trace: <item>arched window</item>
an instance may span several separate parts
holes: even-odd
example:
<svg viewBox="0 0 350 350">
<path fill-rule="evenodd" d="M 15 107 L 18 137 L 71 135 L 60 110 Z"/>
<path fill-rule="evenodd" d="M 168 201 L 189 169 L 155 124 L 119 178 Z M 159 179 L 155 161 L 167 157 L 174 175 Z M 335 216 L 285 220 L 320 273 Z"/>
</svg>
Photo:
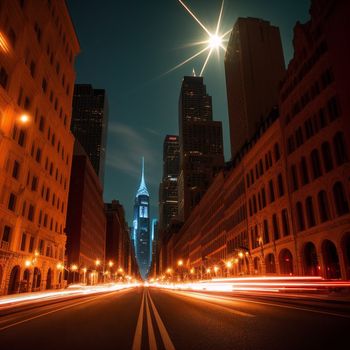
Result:
<svg viewBox="0 0 350 350">
<path fill-rule="evenodd" d="M 313 202 L 312 197 L 308 196 L 306 200 L 306 210 L 308 225 L 308 227 L 312 227 L 315 226 L 316 222 L 314 213 Z"/>
<path fill-rule="evenodd" d="M 282 216 L 283 233 L 284 236 L 288 236 L 290 233 L 289 222 L 288 218 L 288 214 L 287 209 L 283 209 L 282 212 L 281 216 Z"/>
<path fill-rule="evenodd" d="M 339 166 L 343 164 L 348 161 L 348 157 L 346 147 L 344 140 L 344 136 L 342 132 L 337 132 L 334 137 L 333 140 L 334 150 L 335 152 L 336 164 Z"/>
<path fill-rule="evenodd" d="M 343 185 L 341 182 L 336 182 L 333 187 L 333 194 L 337 215 L 340 216 L 346 214 L 349 212 L 349 207 L 347 199 L 345 193 Z"/>
<path fill-rule="evenodd" d="M 333 168 L 333 162 L 332 157 L 331 150 L 330 146 L 328 142 L 324 142 L 321 147 L 323 160 L 325 171 L 328 172 L 332 170 Z"/>
<path fill-rule="evenodd" d="M 255 214 L 257 211 L 257 204 L 256 197 L 257 196 L 253 195 L 253 213 Z"/>
<path fill-rule="evenodd" d="M 298 179 L 296 167 L 295 165 L 292 165 L 290 169 L 291 173 L 291 183 L 292 191 L 294 191 L 298 190 Z"/>
<path fill-rule="evenodd" d="M 311 158 L 313 173 L 313 178 L 316 179 L 322 175 L 321 165 L 319 155 L 319 153 L 317 149 L 314 149 L 311 153 Z"/>
<path fill-rule="evenodd" d="M 306 159 L 307 158 L 303 157 L 301 159 L 300 167 L 302 183 L 304 185 L 308 183 L 309 183 L 309 177 L 307 165 Z"/>
<path fill-rule="evenodd" d="M 304 219 L 303 208 L 301 202 L 297 202 L 296 205 L 296 209 L 297 223 L 298 231 L 303 231 L 305 228 L 305 223 Z"/>
</svg>

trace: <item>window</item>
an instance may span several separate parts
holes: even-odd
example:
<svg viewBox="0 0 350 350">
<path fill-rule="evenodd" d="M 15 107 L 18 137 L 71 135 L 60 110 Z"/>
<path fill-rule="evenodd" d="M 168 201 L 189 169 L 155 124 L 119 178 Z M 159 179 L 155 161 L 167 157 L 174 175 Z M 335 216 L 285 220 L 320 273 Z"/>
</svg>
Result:
<svg viewBox="0 0 350 350">
<path fill-rule="evenodd" d="M 32 236 L 30 237 L 29 246 L 29 253 L 33 252 L 34 248 L 34 237 Z"/>
<path fill-rule="evenodd" d="M 277 215 L 275 214 L 272 216 L 273 226 L 274 240 L 278 240 L 280 237 L 279 227 L 278 222 Z"/>
<path fill-rule="evenodd" d="M 321 129 L 327 126 L 328 123 L 326 114 L 325 113 L 324 109 L 320 109 L 319 111 L 318 118 L 318 124 L 320 128 Z"/>
<path fill-rule="evenodd" d="M 263 225 L 264 226 L 263 239 L 264 243 L 266 244 L 270 242 L 269 236 L 268 221 L 266 220 L 264 220 Z"/>
<path fill-rule="evenodd" d="M 346 214 L 349 212 L 349 207 L 343 185 L 341 182 L 336 182 L 333 187 L 333 194 L 337 215 L 340 216 Z"/>
<path fill-rule="evenodd" d="M 279 174 L 277 178 L 278 182 L 278 187 L 279 197 L 282 197 L 284 194 L 284 187 L 282 174 Z"/>
<path fill-rule="evenodd" d="M 259 175 L 262 176 L 264 172 L 262 159 L 260 159 L 259 164 Z"/>
<path fill-rule="evenodd" d="M 298 231 L 303 231 L 305 228 L 305 224 L 303 210 L 301 202 L 297 202 L 296 204 L 296 208 L 297 224 Z"/>
<path fill-rule="evenodd" d="M 256 197 L 257 196 L 253 195 L 253 213 L 255 214 L 257 211 L 257 206 Z"/>
<path fill-rule="evenodd" d="M 14 211 L 15 211 L 16 203 L 16 197 L 12 192 L 9 197 L 8 208 L 9 210 Z"/>
<path fill-rule="evenodd" d="M 313 178 L 316 179 L 322 175 L 321 165 L 320 162 L 318 150 L 314 149 L 311 153 L 311 158 L 313 173 Z"/>
<path fill-rule="evenodd" d="M 312 197 L 308 196 L 306 200 L 306 210 L 308 225 L 308 227 L 312 227 L 316 225 L 316 222 L 314 213 L 313 202 Z"/>
<path fill-rule="evenodd" d="M 12 176 L 13 178 L 18 179 L 20 167 L 20 163 L 19 162 L 15 160 L 14 163 L 13 167 Z"/>
<path fill-rule="evenodd" d="M 24 147 L 25 141 L 25 137 L 26 135 L 24 130 L 20 130 L 18 140 L 18 144 L 22 147 Z"/>
<path fill-rule="evenodd" d="M 31 106 L 31 101 L 29 97 L 27 96 L 26 95 L 24 102 L 24 108 L 25 110 L 29 110 Z"/>
<path fill-rule="evenodd" d="M 328 114 L 331 121 L 332 121 L 338 118 L 340 114 L 339 107 L 337 100 L 338 99 L 334 96 L 329 100 L 327 104 Z"/>
<path fill-rule="evenodd" d="M 270 199 L 270 203 L 274 202 L 275 201 L 275 197 L 274 190 L 273 182 L 271 179 L 269 182 L 269 189 Z"/>
<path fill-rule="evenodd" d="M 38 42 L 40 43 L 41 41 L 42 32 L 40 27 L 39 26 L 37 22 L 36 21 L 34 27 L 34 31 L 35 31 Z"/>
<path fill-rule="evenodd" d="M 348 161 L 348 157 L 346 149 L 345 141 L 344 140 L 344 136 L 342 132 L 337 132 L 334 137 L 333 140 L 334 149 L 335 153 L 336 162 L 339 167 L 341 165 Z"/>
<path fill-rule="evenodd" d="M 45 242 L 41 239 L 39 242 L 39 251 L 40 255 L 43 255 L 44 243 Z"/>
<path fill-rule="evenodd" d="M 4 69 L 6 68 L 0 67 L 0 85 L 5 89 L 7 88 L 8 78 L 8 74 L 6 70 Z"/>
<path fill-rule="evenodd" d="M 283 234 L 284 236 L 288 236 L 290 233 L 289 222 L 288 218 L 288 214 L 287 209 L 283 209 L 282 212 L 282 220 L 283 230 Z"/>
<path fill-rule="evenodd" d="M 296 166 L 294 165 L 292 165 L 291 168 L 292 186 L 292 191 L 294 191 L 298 190 L 298 180 Z"/>
<path fill-rule="evenodd" d="M 32 60 L 30 64 L 30 72 L 32 77 L 34 78 L 36 69 L 36 65 L 34 61 Z"/>
<path fill-rule="evenodd" d="M 318 194 L 318 203 L 320 218 L 321 222 L 324 222 L 330 219 L 330 215 L 328 201 L 326 192 L 322 190 Z"/>
<path fill-rule="evenodd" d="M 310 118 L 305 121 L 304 126 L 306 138 L 307 139 L 311 138 L 314 134 L 314 132 L 312 120 L 311 118 Z"/>
<path fill-rule="evenodd" d="M 296 143 L 296 147 L 300 147 L 303 143 L 303 137 L 302 128 L 300 127 L 296 130 L 295 135 Z"/>
<path fill-rule="evenodd" d="M 28 220 L 33 222 L 34 220 L 34 211 L 35 213 L 34 207 L 33 205 L 29 205 L 28 216 Z"/>
<path fill-rule="evenodd" d="M 41 116 L 39 122 L 39 129 L 42 133 L 44 131 L 45 121 L 43 116 Z"/>
<path fill-rule="evenodd" d="M 7 35 L 10 42 L 13 48 L 15 47 L 17 38 L 16 35 L 15 30 L 14 32 L 13 28 L 9 28 Z"/>
<path fill-rule="evenodd" d="M 45 94 L 47 91 L 47 81 L 44 77 L 43 79 L 42 82 L 42 89 Z"/>
<path fill-rule="evenodd" d="M 32 180 L 31 189 L 32 191 L 36 191 L 38 186 L 38 177 L 34 176 L 33 176 Z"/>
<path fill-rule="evenodd" d="M 41 160 L 41 150 L 42 149 L 38 148 L 36 154 L 36 160 L 39 164 Z"/>
<path fill-rule="evenodd" d="M 280 148 L 278 143 L 277 142 L 274 146 L 274 152 L 275 162 L 277 162 L 280 158 Z"/>
<path fill-rule="evenodd" d="M 324 142 L 321 146 L 321 148 L 323 160 L 325 171 L 328 172 L 332 170 L 333 168 L 333 163 L 331 151 L 330 146 L 328 142 Z"/>
<path fill-rule="evenodd" d="M 309 177 L 307 164 L 305 156 L 301 158 L 300 168 L 301 172 L 301 176 L 302 184 L 305 185 L 309 183 Z"/>
<path fill-rule="evenodd" d="M 294 139 L 293 135 L 291 136 L 287 139 L 287 148 L 288 154 L 291 154 L 295 149 Z"/>
<path fill-rule="evenodd" d="M 20 250 L 23 251 L 25 251 L 26 244 L 26 240 L 27 236 L 24 232 L 22 235 Z"/>
<path fill-rule="evenodd" d="M 261 191 L 262 203 L 262 207 L 265 208 L 266 206 L 266 194 L 264 186 Z"/>
<path fill-rule="evenodd" d="M 3 232 L 2 241 L 7 242 L 11 241 L 10 240 L 11 231 L 11 227 L 6 225 L 5 224 Z"/>
</svg>

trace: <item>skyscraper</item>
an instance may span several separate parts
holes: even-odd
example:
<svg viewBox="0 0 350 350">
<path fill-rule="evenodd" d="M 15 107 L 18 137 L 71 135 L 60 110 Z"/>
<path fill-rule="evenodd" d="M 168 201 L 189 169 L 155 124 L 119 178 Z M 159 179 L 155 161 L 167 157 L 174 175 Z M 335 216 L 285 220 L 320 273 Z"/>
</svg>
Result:
<svg viewBox="0 0 350 350">
<path fill-rule="evenodd" d="M 160 229 L 165 229 L 170 222 L 170 220 L 178 215 L 178 186 L 179 164 L 179 137 L 176 135 L 166 135 L 163 146 L 163 177 L 159 189 L 159 225 Z"/>
<path fill-rule="evenodd" d="M 279 84 L 283 78 L 285 70 L 284 59 L 280 35 L 279 28 L 262 19 L 252 18 L 239 18 L 235 24 L 231 34 L 226 53 L 225 60 L 226 83 L 229 114 L 231 149 L 232 158 L 246 142 L 251 139 L 262 119 L 266 117 L 274 106 L 278 105 L 278 94 Z"/>
<path fill-rule="evenodd" d="M 94 89 L 90 84 L 76 84 L 74 89 L 72 118 L 71 129 L 74 135 L 87 153 L 92 164 L 103 186 L 104 178 L 106 148 L 108 113 L 108 103 L 105 90 L 101 89 Z"/>
<path fill-rule="evenodd" d="M 179 100 L 180 162 L 180 170 L 178 190 L 178 196 L 179 200 L 178 207 L 179 219 L 186 220 L 192 210 L 199 202 L 211 183 L 214 176 L 224 164 L 223 149 L 222 124 L 218 121 L 213 121 L 212 116 L 212 98 L 206 93 L 206 87 L 203 82 L 203 77 L 191 76 L 185 76 L 182 83 L 181 91 Z"/>
<path fill-rule="evenodd" d="M 142 158 L 142 164 L 141 179 L 139 187 L 136 194 L 134 208 L 133 233 L 133 238 L 135 246 L 135 253 L 139 268 L 140 273 L 143 279 L 146 278 L 149 271 L 151 260 L 151 248 L 152 250 L 151 241 L 149 203 L 149 193 L 145 182 L 144 173 L 144 158 Z"/>
</svg>

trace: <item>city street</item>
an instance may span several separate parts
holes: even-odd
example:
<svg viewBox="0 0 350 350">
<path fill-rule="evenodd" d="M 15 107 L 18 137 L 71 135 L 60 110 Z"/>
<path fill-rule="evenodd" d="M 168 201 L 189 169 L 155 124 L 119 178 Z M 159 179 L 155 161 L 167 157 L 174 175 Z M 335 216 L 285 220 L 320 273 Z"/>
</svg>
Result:
<svg viewBox="0 0 350 350">
<path fill-rule="evenodd" d="M 165 290 L 157 288 L 137 287 L 125 290 L 56 301 L 46 301 L 38 304 L 0 310 L 0 348 L 7 349 L 33 348 L 38 349 L 153 349 L 300 349 L 308 348 L 327 349 L 346 349 L 350 319 L 350 305 L 343 301 L 317 301 L 306 294 L 305 298 L 289 296 L 281 297 L 268 297 L 260 295 L 226 294 Z"/>
</svg>

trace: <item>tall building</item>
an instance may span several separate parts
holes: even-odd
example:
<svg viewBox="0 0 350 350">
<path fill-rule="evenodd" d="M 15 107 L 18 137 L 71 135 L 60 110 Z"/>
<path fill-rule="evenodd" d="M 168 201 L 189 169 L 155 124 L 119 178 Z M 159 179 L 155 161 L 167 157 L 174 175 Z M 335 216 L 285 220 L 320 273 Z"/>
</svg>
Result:
<svg viewBox="0 0 350 350">
<path fill-rule="evenodd" d="M 76 138 L 83 147 L 88 155 L 95 171 L 98 175 L 103 187 L 104 178 L 106 151 L 107 130 L 108 118 L 108 103 L 105 90 L 101 89 L 94 89 L 90 84 L 76 84 L 74 88 L 71 130 Z"/>
<path fill-rule="evenodd" d="M 221 122 L 212 120 L 212 98 L 206 93 L 206 87 L 203 82 L 203 77 L 189 76 L 185 76 L 182 83 L 181 91 L 179 100 L 180 162 L 180 169 L 178 189 L 178 208 L 179 218 L 184 221 L 189 215 L 193 208 L 197 205 L 212 181 L 215 175 L 224 164 L 222 126 Z"/>
<path fill-rule="evenodd" d="M 80 50 L 78 40 L 65 1 L 61 0 L 48 2 L 2 0 L 0 4 L 0 294 L 55 288 L 62 284 L 62 271 L 57 269 L 57 263 L 63 263 L 66 240 L 65 229 L 69 182 L 74 139 L 69 129 L 71 116 L 72 94 L 75 77 L 74 58 Z"/>
<path fill-rule="evenodd" d="M 163 146 L 163 174 L 162 181 L 159 188 L 159 229 L 165 229 L 169 224 L 172 218 L 178 217 L 178 186 L 179 164 L 179 137 L 174 135 L 166 135 Z"/>
<path fill-rule="evenodd" d="M 102 186 L 98 177 L 93 168 L 88 156 L 78 141 L 75 141 L 74 151 L 71 174 L 66 228 L 67 236 L 67 259 L 69 267 L 76 265 L 80 269 L 87 268 L 87 276 L 91 276 L 91 272 L 102 273 L 103 269 L 102 265 L 105 260 L 106 230 L 106 218 L 104 210 L 103 193 Z M 100 261 L 101 266 L 96 266 L 96 260 Z"/>
<path fill-rule="evenodd" d="M 120 272 L 124 272 L 129 275 L 138 276 L 137 267 L 135 260 L 134 252 L 128 226 L 125 217 L 125 212 L 123 206 L 116 200 L 112 200 L 112 203 L 105 203 L 105 210 L 107 222 L 106 233 L 106 264 L 109 268 L 109 271 L 113 274 Z"/>
<path fill-rule="evenodd" d="M 135 253 L 139 268 L 140 273 L 143 279 L 146 278 L 149 271 L 151 260 L 151 247 L 152 249 L 151 241 L 149 203 L 149 193 L 145 182 L 144 173 L 144 158 L 142 158 L 142 164 L 141 179 L 140 184 L 135 197 L 134 211 L 133 230 L 133 238 L 135 246 Z"/>
<path fill-rule="evenodd" d="M 262 19 L 252 18 L 238 18 L 233 28 L 227 48 L 225 59 L 225 68 L 230 130 L 231 152 L 231 156 L 234 157 L 241 147 L 252 138 L 263 118 L 268 115 L 272 108 L 278 105 L 278 98 L 279 84 L 284 77 L 285 67 L 279 28 Z"/>
</svg>

